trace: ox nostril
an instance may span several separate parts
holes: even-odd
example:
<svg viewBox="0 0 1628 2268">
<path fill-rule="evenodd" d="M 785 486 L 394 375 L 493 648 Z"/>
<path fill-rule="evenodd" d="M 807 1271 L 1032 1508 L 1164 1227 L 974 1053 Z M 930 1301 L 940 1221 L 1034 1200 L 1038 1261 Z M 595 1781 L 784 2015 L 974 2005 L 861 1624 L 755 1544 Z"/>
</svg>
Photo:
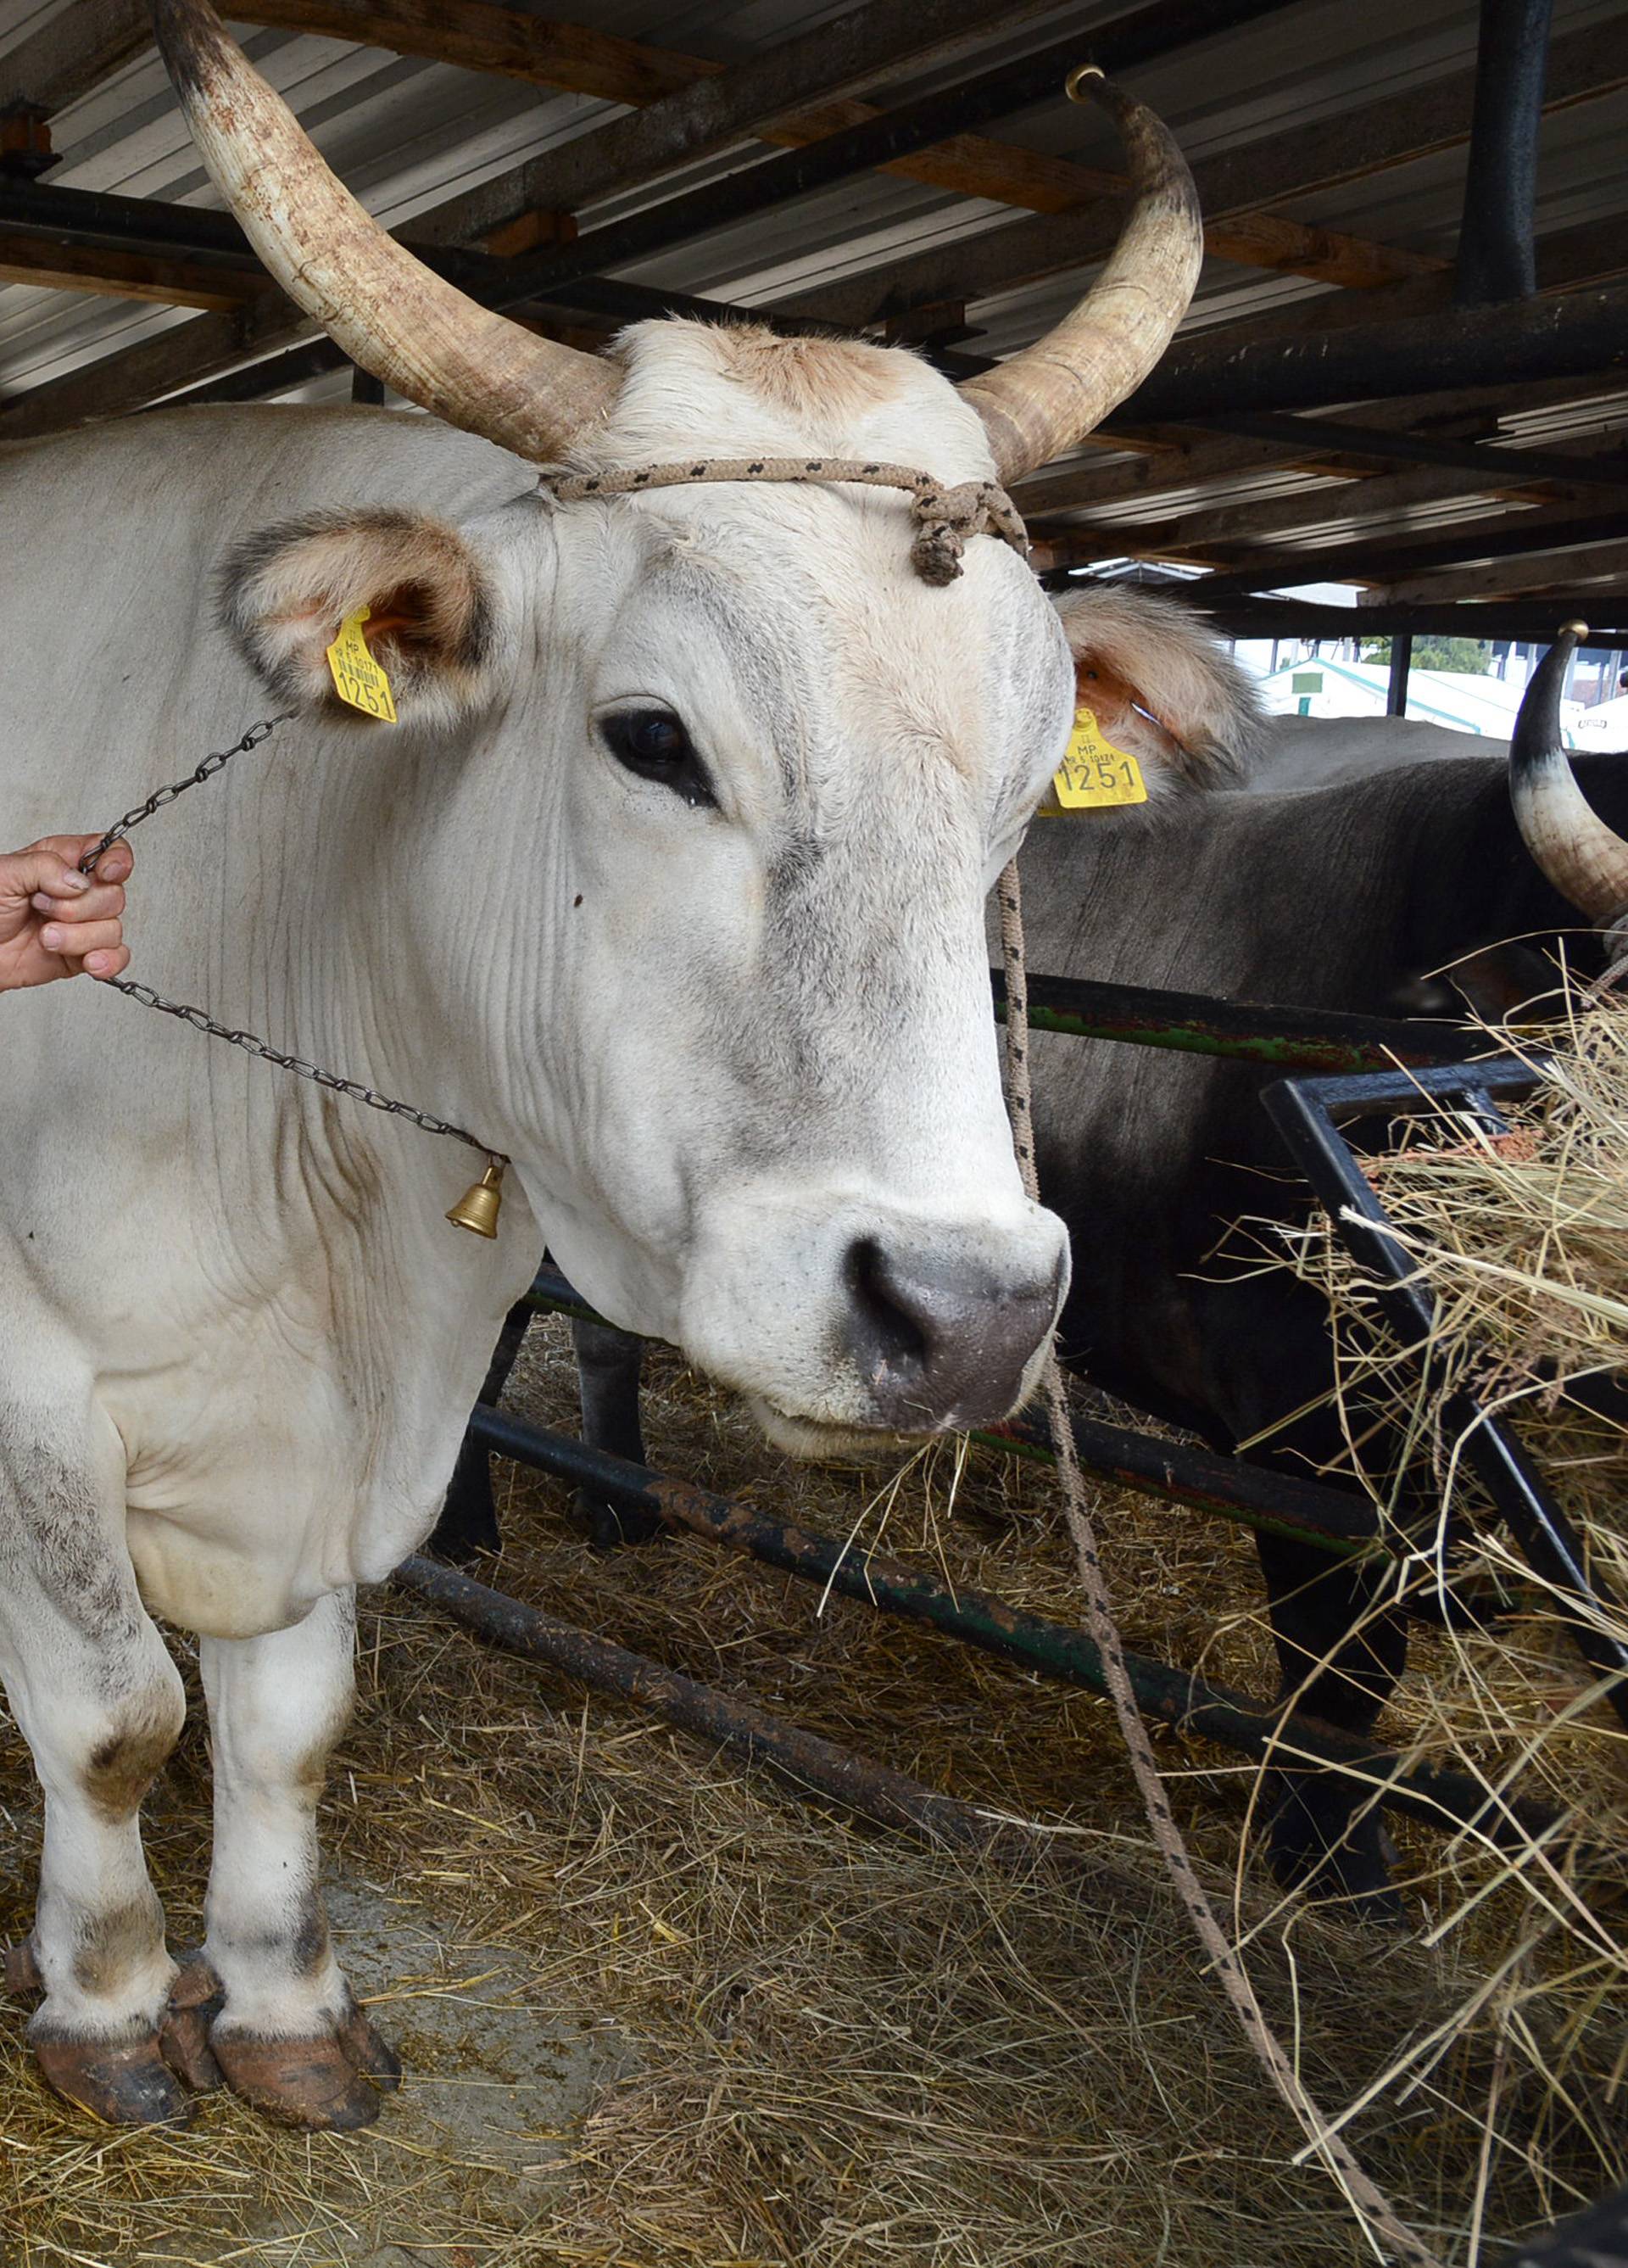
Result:
<svg viewBox="0 0 1628 2268">
<path fill-rule="evenodd" d="M 843 1273 L 850 1304 L 850 1345 L 873 1382 L 919 1373 L 928 1358 L 930 1341 L 925 1318 L 913 1310 L 896 1285 L 884 1248 L 873 1239 L 862 1238 L 851 1244 L 845 1259 Z"/>
<path fill-rule="evenodd" d="M 1062 1263 L 1060 1257 L 1039 1277 L 1016 1281 L 983 1260 L 907 1248 L 894 1249 L 873 1237 L 854 1240 L 844 1256 L 847 1349 L 867 1383 L 879 1422 L 909 1430 L 980 1423 L 1005 1417 L 1021 1392 L 1025 1368 L 1052 1323 L 1061 1287 Z"/>
</svg>

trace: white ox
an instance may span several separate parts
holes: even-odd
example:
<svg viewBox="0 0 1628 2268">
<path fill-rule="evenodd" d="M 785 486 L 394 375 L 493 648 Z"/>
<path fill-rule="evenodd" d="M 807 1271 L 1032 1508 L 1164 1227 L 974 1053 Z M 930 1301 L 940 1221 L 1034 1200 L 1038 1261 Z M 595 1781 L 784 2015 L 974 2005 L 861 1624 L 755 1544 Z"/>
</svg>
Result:
<svg viewBox="0 0 1628 2268">
<path fill-rule="evenodd" d="M 470 1154 L 78 984 L 7 1005 L 0 1129 L 0 1668 L 48 1798 L 37 1920 L 11 1972 L 44 1993 L 30 2033 L 48 2080 L 109 2119 L 163 2119 L 184 2108 L 172 2070 L 312 2125 L 370 2117 L 393 2062 L 350 1998 L 321 1913 L 315 1815 L 328 1753 L 350 1707 L 354 1586 L 385 1576 L 431 1525 L 496 1328 L 546 1244 L 608 1316 L 677 1341 L 798 1449 L 1000 1416 L 1033 1378 L 1066 1278 L 1061 1225 L 1023 1197 L 1004 1124 L 984 960 L 981 903 L 1059 755 L 1073 700 L 1065 640 L 1021 558 L 980 535 L 947 589 L 913 573 L 906 504 L 886 489 L 716 485 L 561 505 L 537 490 L 537 462 L 566 454 L 587 468 L 760 452 L 902 460 L 949 482 L 1013 476 L 1078 436 L 1156 357 L 1190 291 L 1199 247 L 1189 185 L 1155 121 L 1113 93 L 1142 191 L 1114 268 L 1045 347 L 962 394 L 903 353 L 669 324 L 636 329 L 607 364 L 501 324 L 415 267 L 358 211 L 197 0 L 165 0 L 159 30 L 201 149 L 274 272 L 358 359 L 445 417 L 281 410 L 172 413 L 23 453 L 0 468 L 8 524 L 30 530 L 32 569 L 6 591 L 0 836 L 108 820 L 276 707 L 298 718 L 145 832 L 133 942 L 145 982 L 468 1128 L 515 1161 L 495 1245 L 446 1226 Z M 140 1800 L 180 1732 L 183 1690 L 153 1616 L 196 1634 L 213 1737 L 216 1815 L 204 1955 L 179 1982 L 139 1844 Z M 337 709 L 323 658 L 342 617 L 363 603 L 401 715 L 394 730 Z"/>
</svg>

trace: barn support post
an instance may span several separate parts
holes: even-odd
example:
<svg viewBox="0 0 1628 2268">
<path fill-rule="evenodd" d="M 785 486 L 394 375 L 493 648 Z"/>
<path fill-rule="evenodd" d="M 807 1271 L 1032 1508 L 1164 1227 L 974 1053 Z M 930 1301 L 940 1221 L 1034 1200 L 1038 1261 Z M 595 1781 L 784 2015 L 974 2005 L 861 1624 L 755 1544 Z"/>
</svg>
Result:
<svg viewBox="0 0 1628 2268">
<path fill-rule="evenodd" d="M 1473 113 L 1455 279 L 1456 298 L 1465 306 L 1530 298 L 1536 288 L 1533 217 L 1552 0 L 1481 0 Z"/>
<path fill-rule="evenodd" d="M 891 1615 L 921 1624 L 1052 1678 L 1100 1694 L 1106 1690 L 1100 1654 L 1082 1632 L 1037 1618 L 982 1594 L 958 1589 L 952 1598 L 909 1566 L 763 1517 L 738 1505 L 490 1410 L 475 1410 L 470 1436 L 489 1450 L 654 1513 L 669 1528 L 688 1530 Z M 1554 1832 L 1558 1816 L 1544 1807 L 1496 1796 L 1463 1774 L 1406 1764 L 1397 1755 L 1306 1716 L 1291 1717 L 1188 1671 L 1128 1653 L 1126 1665 L 1142 1709 L 1177 1732 L 1201 1735 L 1278 1765 L 1307 1764 L 1360 1782 L 1376 1800 L 1440 1827 L 1470 1827 L 1501 1847 L 1523 1848 L 1523 1837 Z"/>
<path fill-rule="evenodd" d="M 1387 695 L 1386 712 L 1389 716 L 1404 718 L 1406 714 L 1413 642 L 1412 634 L 1402 631 L 1392 636 Z"/>
</svg>

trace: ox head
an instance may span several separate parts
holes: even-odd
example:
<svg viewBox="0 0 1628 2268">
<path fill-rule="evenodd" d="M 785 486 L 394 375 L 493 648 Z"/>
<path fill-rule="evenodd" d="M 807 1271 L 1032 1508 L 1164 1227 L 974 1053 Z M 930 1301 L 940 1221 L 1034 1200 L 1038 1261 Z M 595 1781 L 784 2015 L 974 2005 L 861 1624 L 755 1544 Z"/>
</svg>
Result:
<svg viewBox="0 0 1628 2268">
<path fill-rule="evenodd" d="M 510 913 L 457 1029 L 455 969 L 410 946 L 465 1073 L 464 1116 L 510 1150 L 552 1250 L 604 1313 L 664 1336 L 750 1399 L 772 1437 L 804 1451 L 1001 1418 L 1033 1384 L 1067 1282 L 1063 1225 L 1023 1197 L 1004 1122 L 981 909 L 1062 750 L 1076 696 L 1066 640 L 1030 572 L 1004 543 L 970 540 L 959 578 L 934 588 L 912 571 L 906 503 L 886 489 L 713 485 L 559 504 L 544 488 L 497 515 L 453 526 L 401 511 L 323 516 L 257 535 L 228 567 L 227 614 L 246 652 L 279 695 L 313 711 L 329 702 L 322 653 L 341 618 L 363 603 L 410 738 L 446 740 L 422 841 L 472 845 L 478 817 Z M 432 411 L 532 460 L 591 470 L 702 456 L 829 454 L 922 466 L 944 482 L 1012 479 L 1082 435 L 1155 361 L 1190 296 L 1199 250 L 1190 181 L 1158 122 L 1112 90 L 1138 191 L 1118 252 L 1085 302 L 1037 348 L 957 390 L 902 351 L 672 322 L 638 326 L 603 360 L 546 340 L 483 311 L 417 264 L 353 202 L 199 0 L 160 0 L 159 38 L 203 157 L 273 274 L 357 361 Z M 416 886 L 434 901 L 434 850 Z"/>
</svg>

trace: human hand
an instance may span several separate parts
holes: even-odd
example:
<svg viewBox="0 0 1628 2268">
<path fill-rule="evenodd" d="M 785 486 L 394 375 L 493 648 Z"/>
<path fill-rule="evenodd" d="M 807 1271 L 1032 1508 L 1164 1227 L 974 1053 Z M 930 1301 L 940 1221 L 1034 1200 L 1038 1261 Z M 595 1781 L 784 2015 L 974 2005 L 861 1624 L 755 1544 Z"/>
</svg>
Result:
<svg viewBox="0 0 1628 2268">
<path fill-rule="evenodd" d="M 0 854 L 0 991 L 33 987 L 84 972 L 98 979 L 119 976 L 131 958 L 122 939 L 121 917 L 125 905 L 123 885 L 132 871 L 133 858 L 127 843 L 115 843 L 99 858 L 92 879 L 77 873 L 77 862 L 101 837 L 95 835 L 48 836 L 14 853 Z"/>
</svg>

